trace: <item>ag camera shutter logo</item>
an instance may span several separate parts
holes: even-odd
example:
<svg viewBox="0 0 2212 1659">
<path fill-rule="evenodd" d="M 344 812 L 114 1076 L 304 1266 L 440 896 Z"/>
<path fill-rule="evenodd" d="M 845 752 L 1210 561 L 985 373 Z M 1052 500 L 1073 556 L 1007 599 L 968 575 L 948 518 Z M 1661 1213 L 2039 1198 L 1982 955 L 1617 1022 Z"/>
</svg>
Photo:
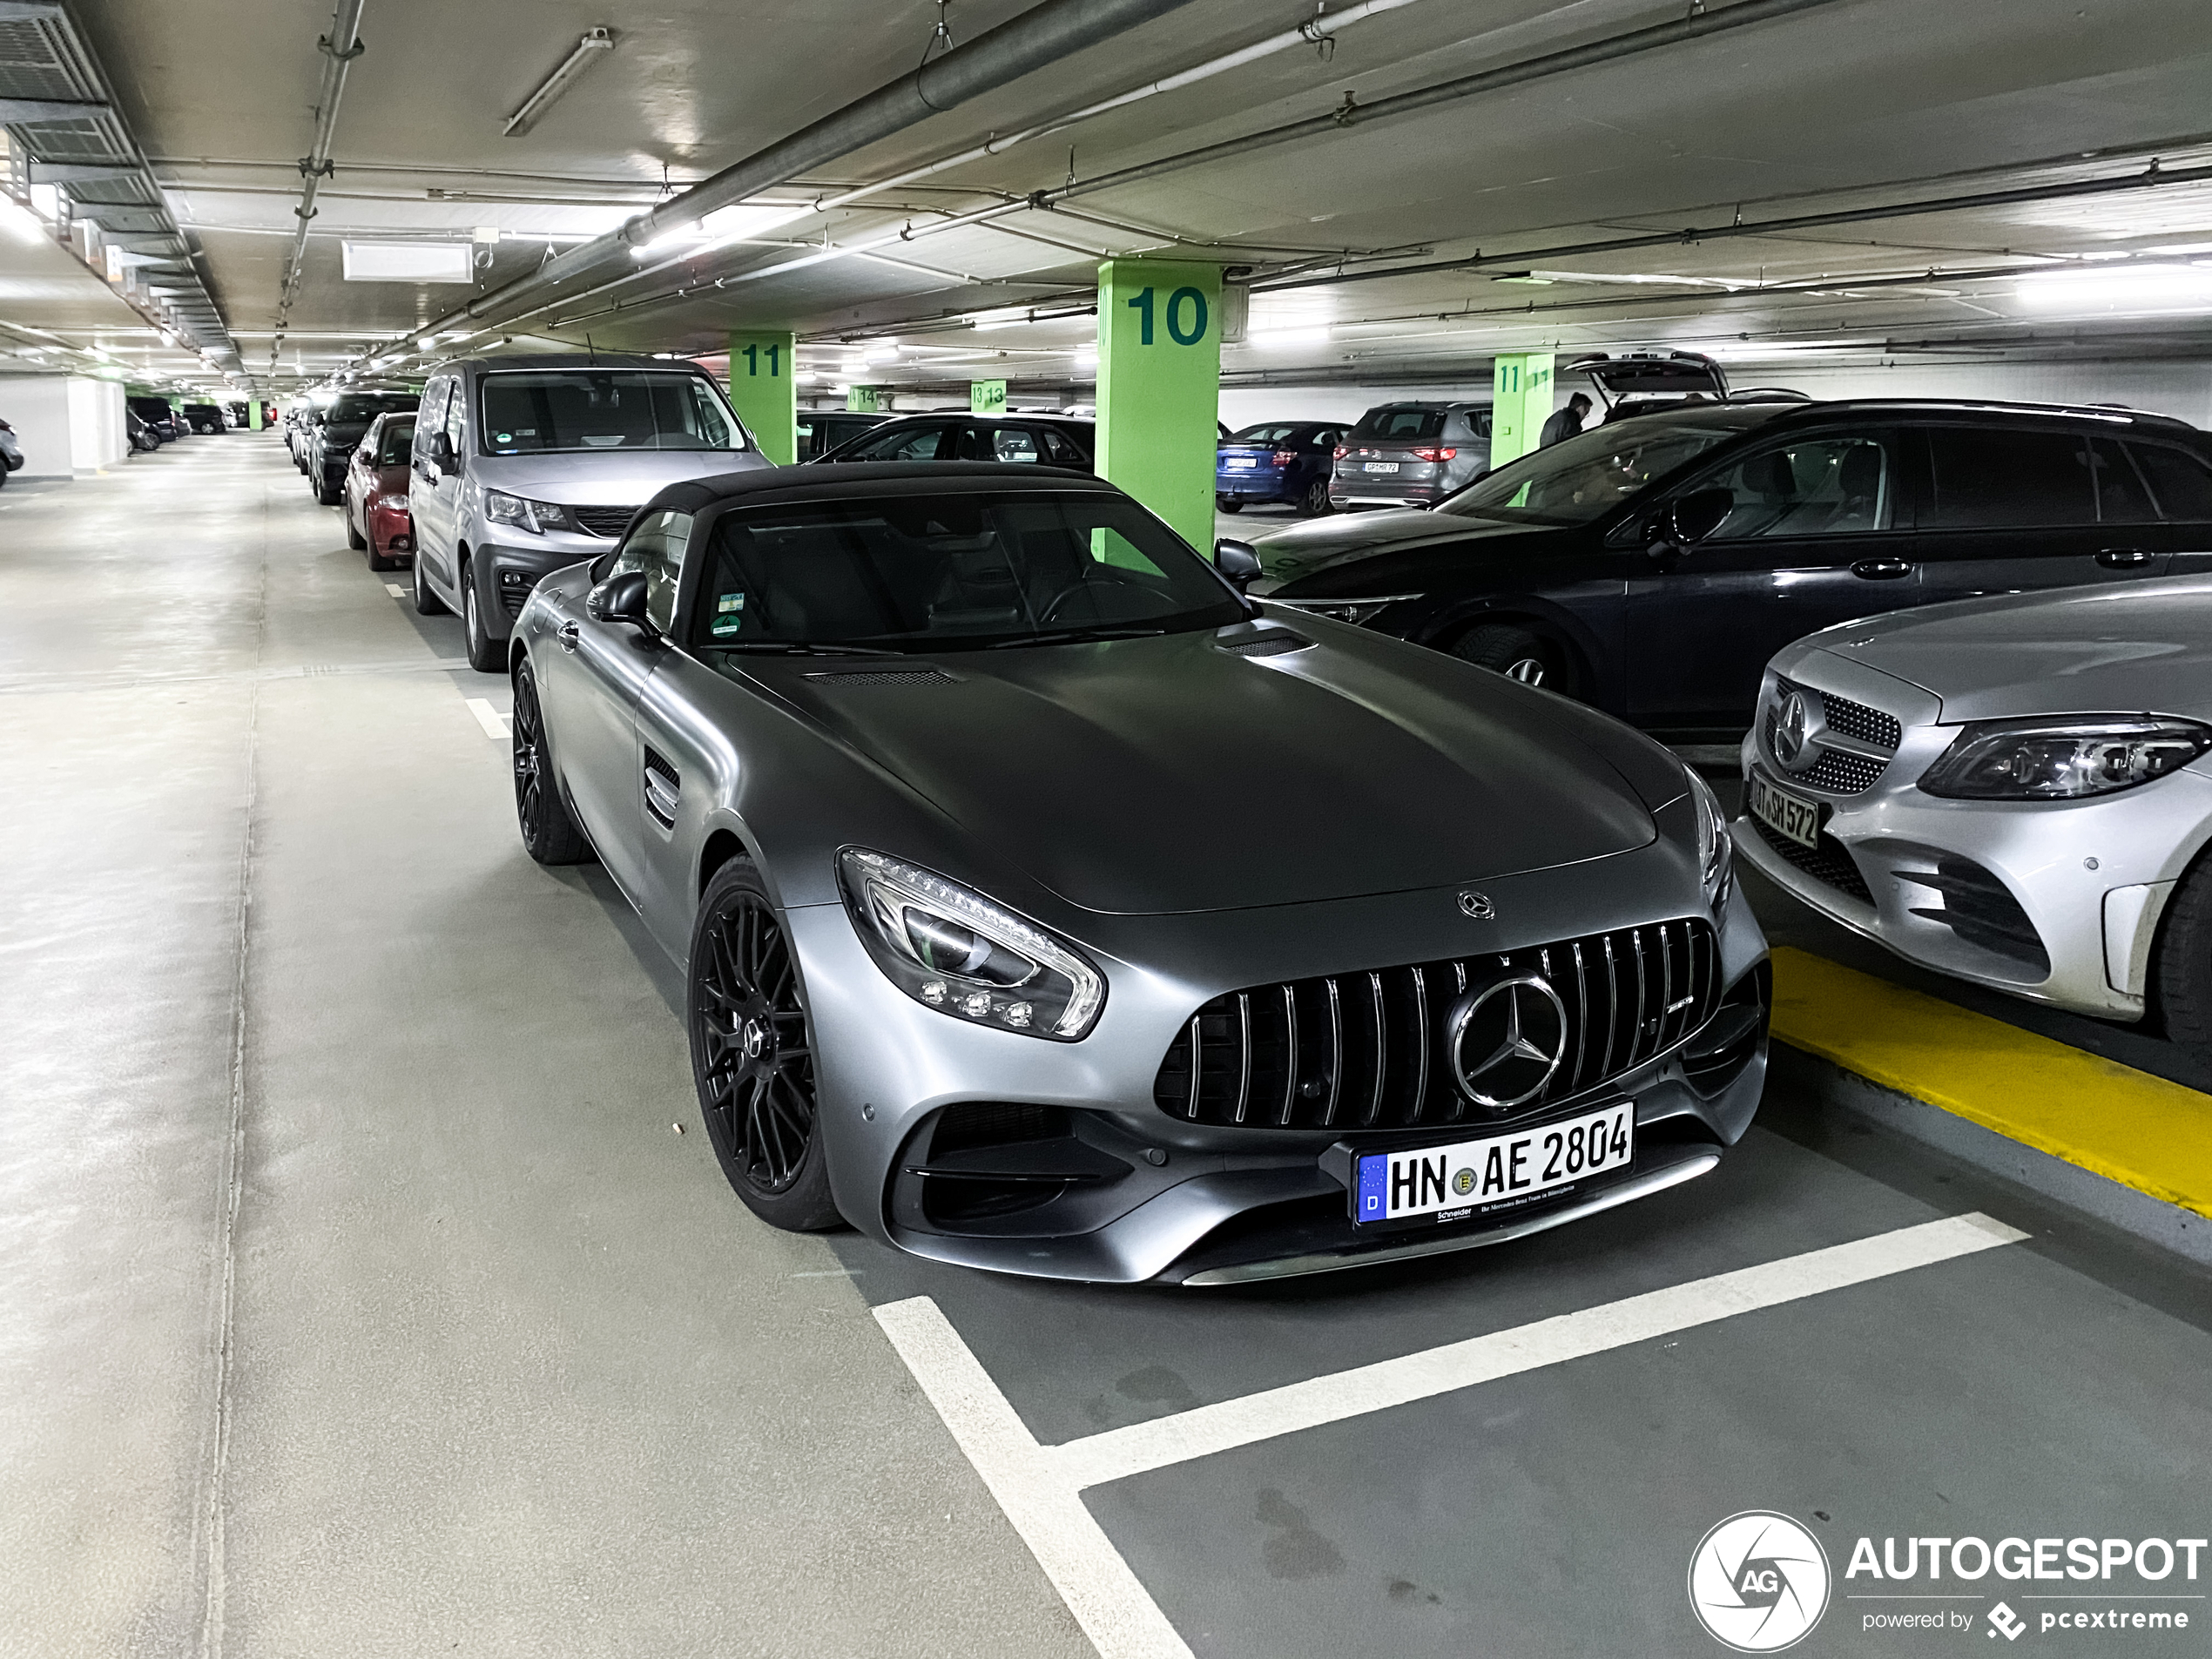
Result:
<svg viewBox="0 0 2212 1659">
<path fill-rule="evenodd" d="M 1792 1518 L 1773 1512 L 1749 1511 L 1727 1518 L 1707 1533 L 1694 1552 L 1689 1575 L 1689 1595 L 1694 1613 L 1710 1635 L 1726 1647 L 1744 1653 L 1773 1653 L 1791 1647 L 1812 1631 L 1829 1603 L 1831 1582 L 1831 1567 L 1819 1541 Z"/>
</svg>

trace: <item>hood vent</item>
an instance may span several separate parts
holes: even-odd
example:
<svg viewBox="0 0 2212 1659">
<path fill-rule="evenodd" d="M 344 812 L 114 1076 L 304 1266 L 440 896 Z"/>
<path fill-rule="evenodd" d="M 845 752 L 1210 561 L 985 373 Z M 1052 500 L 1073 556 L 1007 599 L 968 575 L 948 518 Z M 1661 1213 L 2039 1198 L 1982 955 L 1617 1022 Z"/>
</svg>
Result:
<svg viewBox="0 0 2212 1659">
<path fill-rule="evenodd" d="M 1249 657 L 1271 656 L 1311 648 L 1314 642 L 1304 637 L 1283 631 L 1275 631 L 1238 641 L 1220 643 L 1220 649 L 1238 655 Z"/>
<path fill-rule="evenodd" d="M 808 671 L 801 677 L 809 681 L 844 686 L 911 686 L 922 685 L 958 683 L 956 678 L 934 666 L 907 669 L 874 669 Z"/>
</svg>

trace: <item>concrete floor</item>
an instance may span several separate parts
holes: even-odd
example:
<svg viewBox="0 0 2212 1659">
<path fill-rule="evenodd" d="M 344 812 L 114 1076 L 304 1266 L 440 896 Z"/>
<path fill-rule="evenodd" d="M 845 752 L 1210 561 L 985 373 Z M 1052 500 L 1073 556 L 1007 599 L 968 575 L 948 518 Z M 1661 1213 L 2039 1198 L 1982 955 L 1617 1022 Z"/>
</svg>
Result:
<svg viewBox="0 0 2212 1659">
<path fill-rule="evenodd" d="M 1736 1510 L 1781 1508 L 1819 1529 L 1839 1575 L 1856 1534 L 2202 1536 L 2212 1434 L 2212 1296 L 2203 1278 L 1909 1145 L 1827 1123 L 1778 1093 L 1745 1144 L 1708 1179 L 1576 1228 L 1423 1265 L 1232 1292 L 1106 1291 L 986 1278 L 904 1258 L 850 1234 L 803 1239 L 768 1232 L 728 1194 L 698 1126 L 670 974 L 597 871 L 544 872 L 516 844 L 504 754 L 464 699 L 506 705 L 504 687 L 462 664 L 457 622 L 418 618 L 365 568 L 270 435 L 232 434 L 134 459 L 116 475 L 0 496 L 0 867 L 10 873 L 0 979 L 12 1041 L 0 1055 L 0 1655 L 1082 1655 L 1091 1647 L 869 1314 L 872 1305 L 933 1297 L 1035 1437 L 1047 1445 L 1973 1210 L 2021 1228 L 2027 1241 L 1093 1487 L 1088 1507 L 1191 1650 L 1204 1656 L 1715 1655 L 1682 1590 L 1697 1537 Z M 1805 1652 L 1925 1651 L 1926 1635 L 1868 1635 L 1840 1598 Z M 2130 1644 L 2202 1652 L 2202 1632 Z"/>
</svg>

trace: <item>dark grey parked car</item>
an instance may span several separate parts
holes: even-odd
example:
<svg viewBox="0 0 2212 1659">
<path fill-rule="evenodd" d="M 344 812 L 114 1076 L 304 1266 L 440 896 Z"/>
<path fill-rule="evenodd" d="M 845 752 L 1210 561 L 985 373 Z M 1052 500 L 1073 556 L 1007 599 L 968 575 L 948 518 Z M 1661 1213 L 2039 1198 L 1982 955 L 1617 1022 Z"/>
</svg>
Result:
<svg viewBox="0 0 2212 1659">
<path fill-rule="evenodd" d="M 694 1076 L 711 1142 L 740 1198 L 779 1227 L 853 1224 L 914 1253 L 1057 1278 L 1224 1283 L 1460 1249 L 1548 1228 L 1699 1176 L 1747 1129 L 1765 1071 L 1766 955 L 1710 792 L 1665 750 L 1597 712 L 1370 631 L 1255 603 L 1112 486 L 1062 474 L 951 463 L 788 469 L 704 479 L 661 489 L 617 547 L 537 586 L 515 631 L 515 774 L 523 843 L 544 863 L 597 856 L 685 975 Z M 1221 570 L 1245 578 L 1250 554 L 1224 543 Z"/>
<path fill-rule="evenodd" d="M 1329 505 L 1339 509 L 1430 506 L 1488 472 L 1493 412 L 1487 404 L 1406 402 L 1380 406 L 1367 412 L 1337 448 L 1328 492 Z"/>
</svg>

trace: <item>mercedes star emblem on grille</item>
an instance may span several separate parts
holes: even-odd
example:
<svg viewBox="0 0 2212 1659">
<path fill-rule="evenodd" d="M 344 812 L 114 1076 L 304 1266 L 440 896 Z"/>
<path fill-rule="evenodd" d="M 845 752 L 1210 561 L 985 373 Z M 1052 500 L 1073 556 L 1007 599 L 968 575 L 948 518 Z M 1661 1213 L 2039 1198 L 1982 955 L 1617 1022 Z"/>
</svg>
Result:
<svg viewBox="0 0 2212 1659">
<path fill-rule="evenodd" d="M 1458 896 L 1458 905 L 1465 915 L 1473 920 L 1486 921 L 1494 919 L 1495 912 L 1492 900 L 1487 894 L 1471 890 L 1461 892 Z"/>
<path fill-rule="evenodd" d="M 1793 690 L 1787 694 L 1781 703 L 1771 740 L 1776 759 L 1786 767 L 1794 767 L 1805 752 L 1809 714 L 1806 699 L 1801 692 Z"/>
<path fill-rule="evenodd" d="M 1504 1112 L 1534 1099 L 1547 1086 L 1564 1059 L 1569 1036 L 1562 1000 L 1545 978 L 1531 974 L 1501 978 L 1461 996 L 1450 1012 L 1447 1048 L 1456 1083 L 1469 1100 L 1494 1112 Z"/>
</svg>

